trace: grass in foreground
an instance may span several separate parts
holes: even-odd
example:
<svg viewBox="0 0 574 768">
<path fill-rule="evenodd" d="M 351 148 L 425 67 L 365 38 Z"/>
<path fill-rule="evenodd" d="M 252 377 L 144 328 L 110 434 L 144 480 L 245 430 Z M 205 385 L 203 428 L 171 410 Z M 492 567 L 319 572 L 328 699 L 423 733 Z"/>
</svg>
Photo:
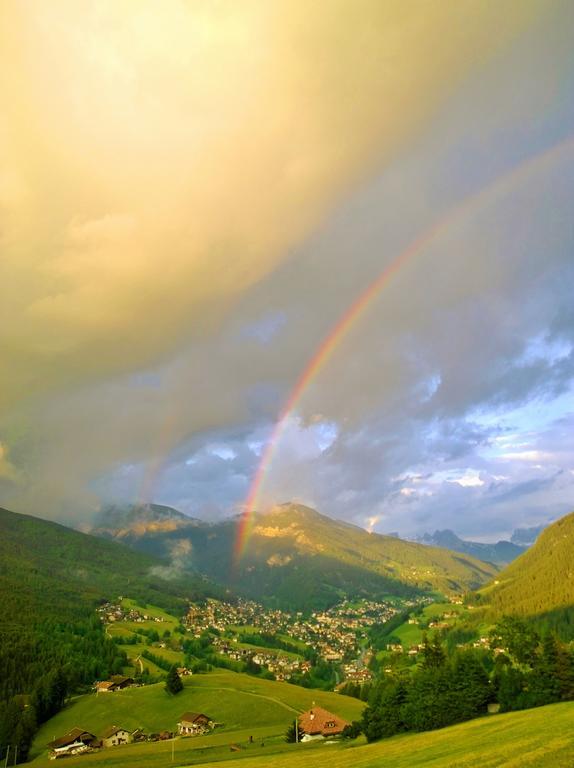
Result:
<svg viewBox="0 0 574 768">
<path fill-rule="evenodd" d="M 263 768 L 271 764 L 275 768 L 363 768 L 572 768 L 574 764 L 574 703 L 569 702 L 526 711 L 482 718 L 434 732 L 402 735 L 370 745 L 325 745 L 311 755 L 298 747 L 292 747 L 289 754 L 278 754 L 273 757 L 246 758 L 241 764 L 241 768 Z M 215 766 L 213 762 L 204 764 L 204 768 Z"/>
<path fill-rule="evenodd" d="M 205 675 L 196 675 L 186 680 L 184 690 L 176 696 L 169 696 L 160 684 L 108 694 L 91 694 L 78 697 L 68 706 L 40 728 L 33 745 L 32 757 L 44 752 L 48 742 L 77 726 L 85 729 L 99 736 L 111 724 L 129 729 L 142 728 L 147 734 L 164 730 L 175 731 L 180 715 L 186 711 L 204 712 L 224 725 L 207 738 L 207 746 L 211 746 L 221 736 L 225 745 L 237 739 L 248 741 L 249 736 L 262 729 L 260 737 L 269 739 L 273 735 L 280 739 L 294 716 L 316 704 L 324 707 L 349 720 L 359 718 L 364 705 L 355 699 L 328 692 L 307 689 L 223 670 Z M 180 743 L 199 743 L 198 738 Z M 140 751 L 143 747 L 136 744 L 132 749 Z"/>
<path fill-rule="evenodd" d="M 201 764 L 206 768 L 214 768 L 223 761 L 240 758 L 240 768 L 347 768 L 481 768 L 571 768 L 574 764 L 574 703 L 564 703 L 527 711 L 482 718 L 438 731 L 397 736 L 371 745 L 359 741 L 349 745 L 341 743 L 329 745 L 322 743 L 289 746 L 264 728 L 217 734 L 197 739 L 183 739 L 155 744 L 131 745 L 67 760 L 65 764 L 71 768 L 78 766 L 141 768 L 155 768 Z M 48 760 L 34 760 L 34 768 L 42 768 L 50 764 Z M 230 751 L 231 744 L 241 747 L 238 752 Z M 254 744 L 249 744 L 249 735 L 254 735 Z M 175 758 L 172 763 L 172 744 Z"/>
</svg>

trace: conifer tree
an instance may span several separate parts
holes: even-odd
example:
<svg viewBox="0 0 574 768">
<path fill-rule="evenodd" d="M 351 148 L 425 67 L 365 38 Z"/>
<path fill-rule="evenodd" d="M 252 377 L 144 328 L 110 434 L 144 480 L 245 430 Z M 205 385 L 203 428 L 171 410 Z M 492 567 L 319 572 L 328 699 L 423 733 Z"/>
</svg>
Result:
<svg viewBox="0 0 574 768">
<path fill-rule="evenodd" d="M 167 675 L 165 689 L 169 694 L 173 695 L 177 694 L 183 690 L 183 684 L 177 672 L 177 668 L 174 664 L 171 668 Z"/>
<path fill-rule="evenodd" d="M 432 643 L 428 640 L 426 633 L 423 638 L 422 657 L 423 655 L 422 668 L 425 669 L 435 669 L 441 667 L 445 662 L 446 656 L 441 644 L 439 636 L 435 634 Z"/>
</svg>

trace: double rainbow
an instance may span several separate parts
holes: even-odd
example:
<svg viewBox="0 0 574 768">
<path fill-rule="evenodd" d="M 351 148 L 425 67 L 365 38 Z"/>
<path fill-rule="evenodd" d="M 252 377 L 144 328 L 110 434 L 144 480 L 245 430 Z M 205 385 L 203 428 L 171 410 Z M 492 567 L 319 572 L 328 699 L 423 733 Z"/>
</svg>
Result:
<svg viewBox="0 0 574 768">
<path fill-rule="evenodd" d="M 254 514 L 258 507 L 264 483 L 271 468 L 276 451 L 291 416 L 296 409 L 308 387 L 316 378 L 332 356 L 343 339 L 360 320 L 373 302 L 390 283 L 404 265 L 441 237 L 453 224 L 479 209 L 496 196 L 508 191 L 518 182 L 547 165 L 574 148 L 574 136 L 563 141 L 524 161 L 451 208 L 446 215 L 408 245 L 357 298 L 341 317 L 322 342 L 297 381 L 282 409 L 263 452 L 244 504 L 244 509 L 239 523 L 235 546 L 235 559 L 236 565 L 245 553 L 253 526 Z"/>
</svg>

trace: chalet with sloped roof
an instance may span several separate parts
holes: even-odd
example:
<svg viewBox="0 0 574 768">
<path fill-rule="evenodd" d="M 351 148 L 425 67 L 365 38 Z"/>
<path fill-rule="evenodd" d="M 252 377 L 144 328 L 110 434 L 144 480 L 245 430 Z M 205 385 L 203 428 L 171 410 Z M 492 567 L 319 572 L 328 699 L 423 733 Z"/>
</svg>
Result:
<svg viewBox="0 0 574 768">
<path fill-rule="evenodd" d="M 51 756 L 56 757 L 79 754 L 88 751 L 94 747 L 99 746 L 99 743 L 95 735 L 81 728 L 75 727 L 65 735 L 56 739 L 47 745 L 51 751 Z"/>
<path fill-rule="evenodd" d="M 131 743 L 132 739 L 132 734 L 127 729 L 113 725 L 105 730 L 101 737 L 102 747 L 108 747 L 117 746 L 123 744 Z"/>
<path fill-rule="evenodd" d="M 214 728 L 214 721 L 208 716 L 202 713 L 185 712 L 181 717 L 178 723 L 178 733 L 183 736 L 193 736 L 205 734 Z"/>
<path fill-rule="evenodd" d="M 115 692 L 135 685 L 133 678 L 120 675 L 114 675 L 109 678 L 109 680 L 104 681 L 100 681 L 95 684 L 96 693 L 104 693 Z"/>
<path fill-rule="evenodd" d="M 345 726 L 350 725 L 347 721 L 328 711 L 320 707 L 314 707 L 299 716 L 298 723 L 303 734 L 301 741 L 307 741 L 340 736 Z"/>
</svg>

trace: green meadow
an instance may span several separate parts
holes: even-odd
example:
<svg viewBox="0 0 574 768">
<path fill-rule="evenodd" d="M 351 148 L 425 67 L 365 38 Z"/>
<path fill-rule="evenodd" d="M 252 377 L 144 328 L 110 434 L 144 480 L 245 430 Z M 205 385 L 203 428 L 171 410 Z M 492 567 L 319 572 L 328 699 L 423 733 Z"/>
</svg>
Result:
<svg viewBox="0 0 574 768">
<path fill-rule="evenodd" d="M 212 768 L 226 760 L 241 759 L 241 768 L 350 768 L 482 768 L 571 768 L 574 764 L 574 703 L 569 702 L 526 711 L 486 717 L 436 731 L 398 736 L 368 745 L 361 739 L 349 744 L 343 743 L 285 744 L 275 725 L 217 731 L 210 736 L 112 748 L 90 755 L 67 759 L 65 764 L 72 768 L 83 765 L 98 767 L 155 768 L 201 764 L 206 768 Z M 54 764 L 45 757 L 37 757 L 33 762 L 34 768 L 42 768 Z"/>
<path fill-rule="evenodd" d="M 414 616 L 420 624 L 409 624 L 407 620 L 393 631 L 392 635 L 400 640 L 406 652 L 412 645 L 421 644 L 425 631 L 431 638 L 434 630 L 427 630 L 420 626 L 435 618 L 452 626 L 458 621 L 468 615 L 468 610 L 465 606 L 453 604 L 446 602 L 436 602 L 424 607 L 420 615 Z M 457 618 L 442 619 L 442 613 L 457 613 Z M 384 650 L 380 655 L 382 659 L 388 654 Z"/>
<path fill-rule="evenodd" d="M 241 762 L 241 768 L 263 768 L 268 765 L 277 768 L 360 768 L 571 768 L 574 764 L 574 703 L 570 702 L 526 711 L 482 718 L 438 731 L 398 736 L 369 745 L 322 745 L 311 753 L 305 751 L 307 746 L 291 746 L 288 753 L 256 757 L 248 756 Z M 204 768 L 210 768 L 216 765 L 215 761 L 204 764 Z"/>
<path fill-rule="evenodd" d="M 203 712 L 222 725 L 206 738 L 208 747 L 221 739 L 227 745 L 235 739 L 248 740 L 250 735 L 259 734 L 260 738 L 281 737 L 296 714 L 316 705 L 322 706 L 349 720 L 359 718 L 364 705 L 357 700 L 334 693 L 305 689 L 297 686 L 257 678 L 224 670 L 202 675 L 195 675 L 185 681 L 184 690 L 176 696 L 170 696 L 165 691 L 162 683 L 108 694 L 90 694 L 78 697 L 47 723 L 41 727 L 35 739 L 32 754 L 36 756 L 44 752 L 48 742 L 77 726 L 87 730 L 98 736 L 110 725 L 117 725 L 132 730 L 141 727 L 147 734 L 164 730 L 175 731 L 180 717 L 185 711 Z M 141 750 L 143 745 L 133 745 L 134 750 Z M 194 744 L 200 743 L 198 739 L 193 739 Z"/>
</svg>

